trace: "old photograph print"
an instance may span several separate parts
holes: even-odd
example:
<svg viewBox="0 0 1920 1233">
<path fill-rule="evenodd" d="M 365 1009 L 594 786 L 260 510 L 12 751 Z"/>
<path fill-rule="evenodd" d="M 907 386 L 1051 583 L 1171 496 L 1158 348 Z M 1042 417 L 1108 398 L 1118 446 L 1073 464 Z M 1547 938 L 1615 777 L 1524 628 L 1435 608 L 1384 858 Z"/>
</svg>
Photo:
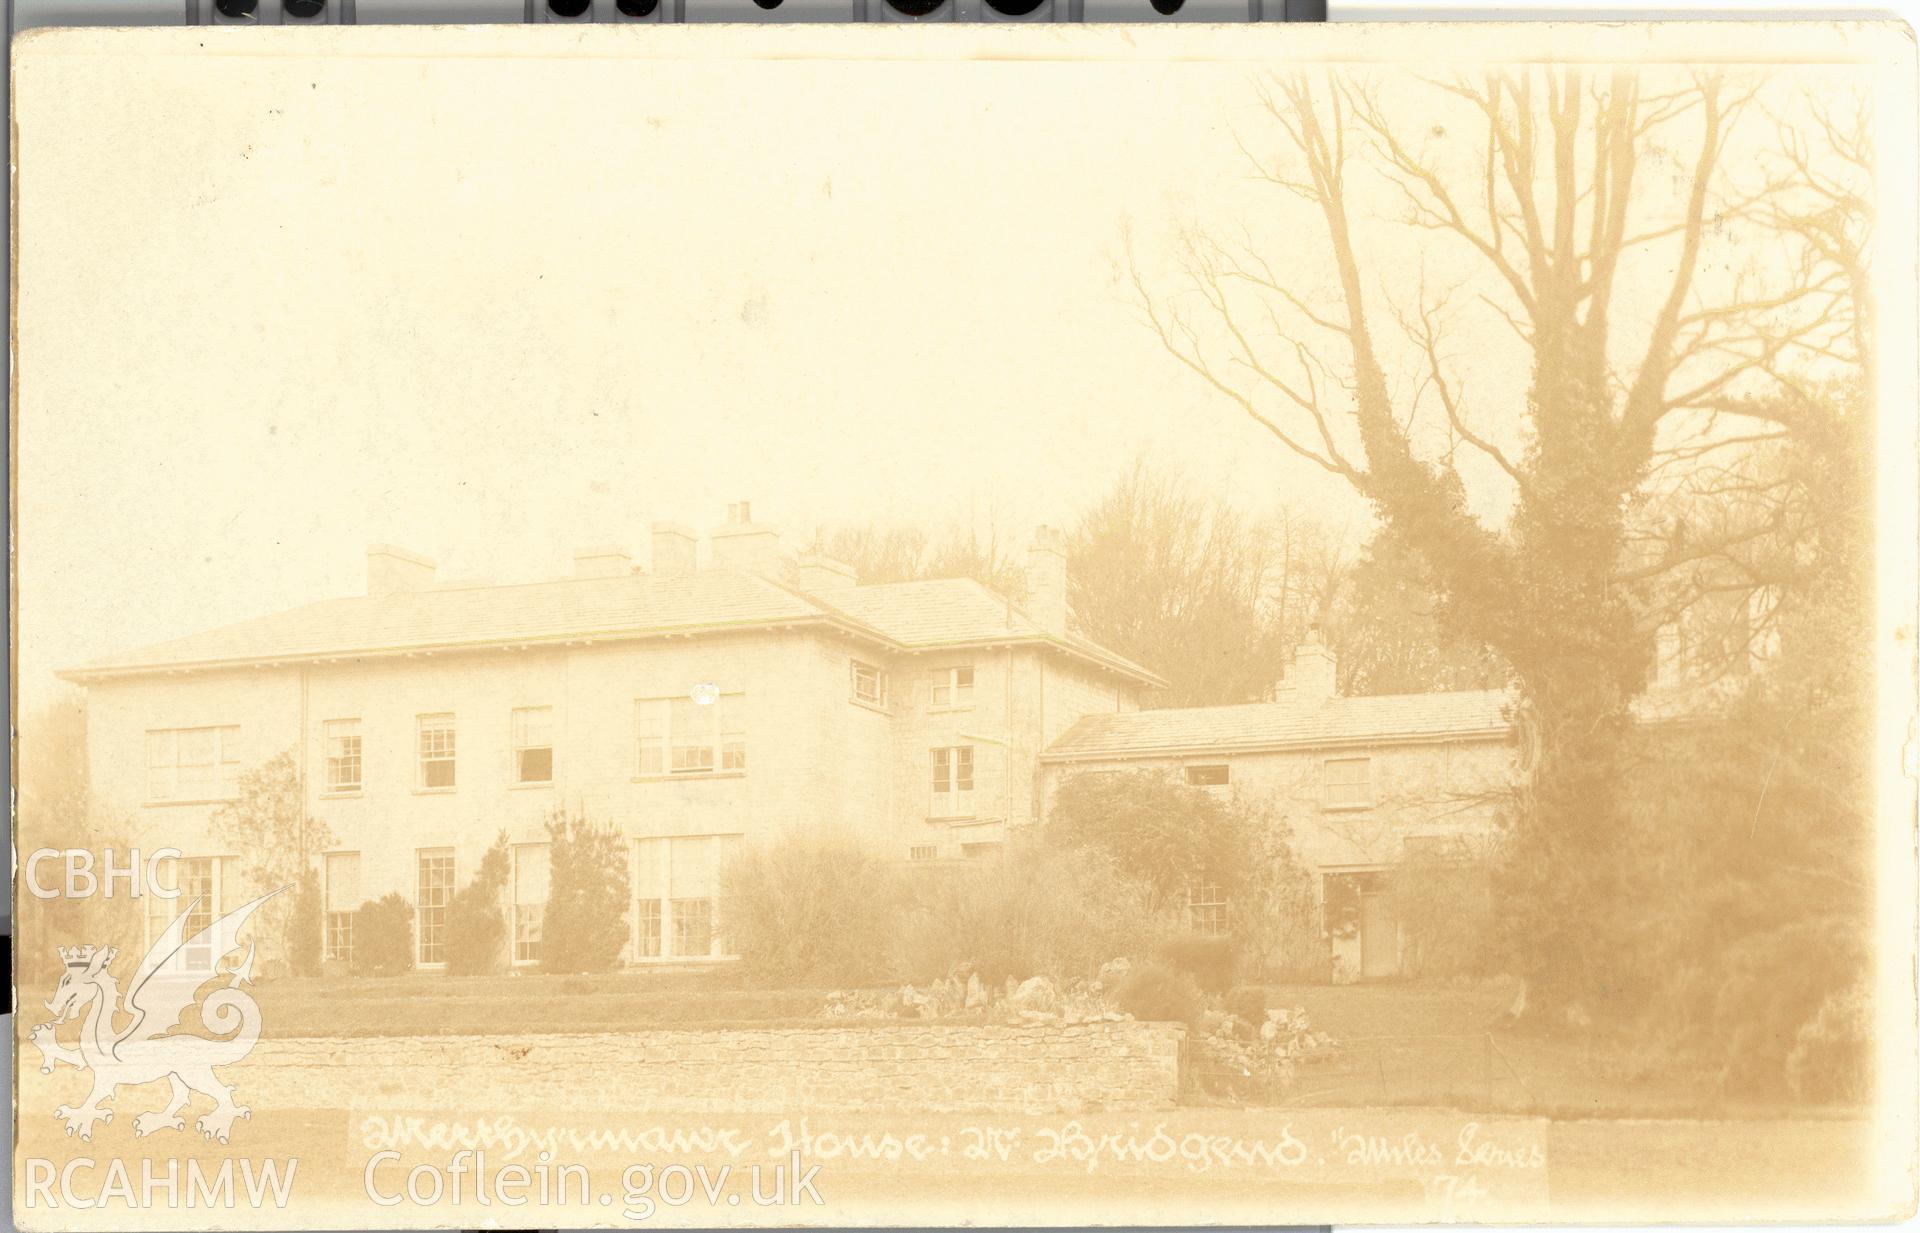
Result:
<svg viewBox="0 0 1920 1233">
<path fill-rule="evenodd" d="M 1914 42 L 1898 25 L 1727 23 L 1611 26 L 40 31 L 16 42 L 13 495 L 16 987 L 14 1219 L 27 1229 L 1886 1220 L 1914 1209 L 1913 794 L 1900 760 L 1914 698 Z"/>
</svg>

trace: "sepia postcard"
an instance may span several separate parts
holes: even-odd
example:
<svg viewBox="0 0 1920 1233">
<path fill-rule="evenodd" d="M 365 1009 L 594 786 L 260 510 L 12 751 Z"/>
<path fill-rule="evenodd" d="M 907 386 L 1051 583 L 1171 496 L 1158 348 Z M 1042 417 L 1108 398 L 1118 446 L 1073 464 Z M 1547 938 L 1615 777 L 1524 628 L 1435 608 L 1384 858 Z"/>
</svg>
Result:
<svg viewBox="0 0 1920 1233">
<path fill-rule="evenodd" d="M 17 779 L 13 1218 L 27 1230 L 1613 1222 L 1890 1220 L 1915 1211 L 1915 796 L 1909 761 L 1916 603 L 1915 42 L 1904 25 L 1867 21 L 1365 26 L 250 29 L 32 32 L 13 43 L 12 672 Z"/>
</svg>

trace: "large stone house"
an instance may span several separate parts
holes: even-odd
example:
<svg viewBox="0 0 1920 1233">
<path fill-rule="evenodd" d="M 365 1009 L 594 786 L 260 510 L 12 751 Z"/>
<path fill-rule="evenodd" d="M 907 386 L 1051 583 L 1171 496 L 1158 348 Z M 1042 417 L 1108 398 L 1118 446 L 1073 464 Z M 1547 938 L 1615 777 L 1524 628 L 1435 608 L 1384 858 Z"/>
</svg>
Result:
<svg viewBox="0 0 1920 1233">
<path fill-rule="evenodd" d="M 628 957 L 637 963 L 711 959 L 722 952 L 714 921 L 715 874 L 731 843 L 793 829 L 845 828 L 901 860 L 989 856 L 1040 810 L 1038 757 L 1084 716 L 1131 710 L 1155 674 L 1066 630 L 1066 563 L 1059 535 L 1043 527 L 1029 553 L 1026 602 L 1019 607 L 968 579 L 861 585 L 842 564 L 785 558 L 776 532 L 740 508 L 711 535 L 706 569 L 689 529 L 657 524 L 645 573 L 618 550 L 581 552 L 568 579 L 507 587 L 436 582 L 433 563 L 391 546 L 368 549 L 366 594 L 322 602 L 101 660 L 62 674 L 87 688 L 92 790 L 109 814 L 130 819 L 143 845 L 179 848 L 182 900 L 150 899 L 155 924 L 199 894 L 202 916 L 240 903 L 239 857 L 213 838 L 210 817 L 237 793 L 241 770 L 290 750 L 307 810 L 335 839 L 324 859 L 325 953 L 336 961 L 350 956 L 355 907 L 394 890 L 415 903 L 418 963 L 443 963 L 446 903 L 503 829 L 513 846 L 511 893 L 515 961 L 537 960 L 547 872 L 546 818 L 563 809 L 613 823 L 630 841 L 633 894 Z"/>
<path fill-rule="evenodd" d="M 740 508 L 710 535 L 703 567 L 692 531 L 656 523 L 646 570 L 615 549 L 579 552 L 571 578 L 512 586 L 438 582 L 432 562 L 391 546 L 368 549 L 366 591 L 96 661 L 62 675 L 87 687 L 92 788 L 99 805 L 130 822 L 143 848 L 176 847 L 181 900 L 149 899 L 151 932 L 197 896 L 203 918 L 242 902 L 241 856 L 216 839 L 209 822 L 248 768 L 289 752 L 305 808 L 333 837 L 323 862 L 324 952 L 332 962 L 351 958 L 356 907 L 393 891 L 414 904 L 418 964 L 443 964 L 447 903 L 502 830 L 509 836 L 513 961 L 537 962 L 548 865 L 546 821 L 560 810 L 612 823 L 628 842 L 633 898 L 626 958 L 637 965 L 725 958 L 716 912 L 717 871 L 733 845 L 796 830 L 850 832 L 891 858 L 919 861 L 993 857 L 1017 828 L 1041 821 L 1054 787 L 1075 771 L 1158 766 L 1214 791 L 1257 794 L 1275 805 L 1326 901 L 1359 908 L 1327 929 L 1337 976 L 1383 976 L 1401 970 L 1401 933 L 1382 879 L 1412 844 L 1487 833 L 1512 760 L 1503 694 L 1465 693 L 1367 699 L 1336 696 L 1332 655 L 1310 639 L 1272 701 L 1241 706 L 1139 711 L 1141 696 L 1162 682 L 1151 672 L 1067 629 L 1067 564 L 1060 536 L 1042 527 L 1028 553 L 1025 600 L 1018 604 L 968 579 L 863 585 L 843 564 L 783 554 L 777 532 Z M 1217 928 L 1223 906 L 1196 887 L 1193 923 Z"/>
</svg>

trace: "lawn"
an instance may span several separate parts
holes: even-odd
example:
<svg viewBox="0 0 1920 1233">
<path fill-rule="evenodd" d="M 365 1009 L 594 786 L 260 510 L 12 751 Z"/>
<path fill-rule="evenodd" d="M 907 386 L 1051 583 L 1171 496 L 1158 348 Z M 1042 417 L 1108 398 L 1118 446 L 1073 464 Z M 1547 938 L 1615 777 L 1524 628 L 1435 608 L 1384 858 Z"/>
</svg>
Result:
<svg viewBox="0 0 1920 1233">
<path fill-rule="evenodd" d="M 701 972 L 624 971 L 596 976 L 557 976 L 534 973 L 467 977 L 421 972 L 382 978 L 275 979 L 255 986 L 267 1037 L 604 1031 L 661 1026 L 718 1026 L 818 1020 L 827 989 L 744 989 L 735 970 L 719 969 Z M 1316 1028 L 1343 1042 L 1388 1037 L 1483 1035 L 1513 998 L 1511 985 L 1492 982 L 1470 987 L 1399 984 L 1337 986 L 1295 985 L 1268 987 L 1270 1005 L 1306 1007 Z"/>
<path fill-rule="evenodd" d="M 603 1032 L 667 1026 L 712 1027 L 816 1020 L 826 990 L 742 990 L 729 973 L 654 973 L 641 971 L 590 976 L 512 975 L 461 978 L 426 972 L 383 978 L 317 979 L 282 978 L 258 984 L 253 991 L 262 1009 L 263 1037 L 346 1036 Z"/>
</svg>

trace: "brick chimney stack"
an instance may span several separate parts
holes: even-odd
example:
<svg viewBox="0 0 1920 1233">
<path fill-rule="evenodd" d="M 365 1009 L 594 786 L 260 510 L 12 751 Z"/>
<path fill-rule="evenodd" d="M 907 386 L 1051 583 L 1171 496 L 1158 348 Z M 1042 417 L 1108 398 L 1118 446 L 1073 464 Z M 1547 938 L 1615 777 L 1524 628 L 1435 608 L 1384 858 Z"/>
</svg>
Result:
<svg viewBox="0 0 1920 1233">
<path fill-rule="evenodd" d="M 783 577 L 789 572 L 787 560 L 780 554 L 778 529 L 772 525 L 753 522 L 749 501 L 730 503 L 727 522 L 710 532 L 709 539 L 714 567 Z"/>
<path fill-rule="evenodd" d="M 651 571 L 657 577 L 681 577 L 696 573 L 697 551 L 697 536 L 691 528 L 682 524 L 668 521 L 657 521 L 651 524 Z"/>
<path fill-rule="evenodd" d="M 573 578 L 602 578 L 627 576 L 632 573 L 631 557 L 625 550 L 617 547 L 602 547 L 577 550 L 573 556 Z"/>
</svg>

